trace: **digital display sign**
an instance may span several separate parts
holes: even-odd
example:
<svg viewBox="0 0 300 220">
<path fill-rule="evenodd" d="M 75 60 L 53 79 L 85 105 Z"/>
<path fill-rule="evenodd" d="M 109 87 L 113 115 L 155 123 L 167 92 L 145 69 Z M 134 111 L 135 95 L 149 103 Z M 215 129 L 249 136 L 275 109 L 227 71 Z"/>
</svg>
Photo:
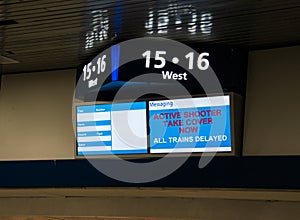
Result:
<svg viewBox="0 0 300 220">
<path fill-rule="evenodd" d="M 225 152 L 229 153 L 233 151 L 232 143 L 231 124 L 232 125 L 230 95 L 220 96 L 176 99 L 168 100 L 142 101 L 126 103 L 92 104 L 76 105 L 76 130 L 77 144 L 76 148 L 77 156 L 92 156 L 112 154 L 130 155 L 133 154 L 149 154 L 216 152 Z M 150 131 L 149 138 L 147 135 L 147 126 Z"/>
<path fill-rule="evenodd" d="M 223 95 L 224 91 L 231 93 L 236 92 L 243 94 L 245 87 L 245 76 L 247 64 L 247 54 L 245 50 L 223 46 L 186 45 L 169 39 L 149 37 L 151 38 L 140 38 L 123 41 L 113 45 L 100 53 L 93 59 L 79 67 L 75 93 L 75 103 L 107 102 L 105 111 L 111 118 L 105 120 L 108 124 L 104 131 L 93 128 L 86 133 L 83 127 L 102 126 L 98 120 L 91 118 L 88 124 L 81 120 L 82 114 L 93 112 L 97 114 L 95 109 L 90 112 L 80 112 L 79 110 L 85 111 L 84 107 L 77 107 L 77 155 L 120 154 L 146 154 L 154 157 L 158 154 L 204 152 L 222 152 L 233 155 L 238 152 L 236 146 L 241 143 L 240 121 L 234 119 L 233 117 L 241 118 L 241 99 L 228 95 Z M 121 111 L 133 117 L 128 123 L 119 121 L 124 118 L 114 119 L 113 114 L 120 112 L 113 107 L 130 101 L 133 106 L 140 101 L 144 104 L 140 111 L 143 117 L 134 114 L 131 108 Z M 130 134 L 139 132 L 139 138 Z M 194 97 L 205 95 L 209 97 Z M 164 100 L 159 100 L 162 96 Z"/>
<path fill-rule="evenodd" d="M 177 153 L 200 152 L 232 152 L 231 134 L 230 101 L 229 95 L 225 96 L 220 96 L 196 98 L 169 100 L 150 101 L 149 106 L 150 145 L 150 153 Z"/>
<path fill-rule="evenodd" d="M 135 102 L 131 103 L 102 104 L 90 105 L 80 105 L 76 106 L 76 125 L 77 135 L 76 133 L 77 141 L 77 156 L 88 156 L 108 154 L 132 154 L 147 153 L 147 143 L 146 102 Z"/>
</svg>

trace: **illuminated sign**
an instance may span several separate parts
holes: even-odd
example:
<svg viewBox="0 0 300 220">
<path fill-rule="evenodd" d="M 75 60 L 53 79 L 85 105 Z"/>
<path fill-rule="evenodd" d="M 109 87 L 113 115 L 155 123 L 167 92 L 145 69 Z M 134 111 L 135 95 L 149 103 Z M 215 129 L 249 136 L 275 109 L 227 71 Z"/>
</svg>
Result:
<svg viewBox="0 0 300 220">
<path fill-rule="evenodd" d="M 76 127 L 77 149 L 76 147 L 77 156 L 89 155 L 114 154 L 128 154 L 147 153 L 147 138 L 146 115 L 146 102 L 137 102 L 133 103 L 104 104 L 90 105 L 81 105 L 76 107 Z"/>
<path fill-rule="evenodd" d="M 218 96 L 214 97 L 208 97 L 184 99 L 171 100 L 149 101 L 149 108 L 150 132 L 150 152 L 152 153 L 207 152 L 229 152 L 232 150 L 231 141 L 230 114 L 230 103 L 229 96 Z"/>
</svg>

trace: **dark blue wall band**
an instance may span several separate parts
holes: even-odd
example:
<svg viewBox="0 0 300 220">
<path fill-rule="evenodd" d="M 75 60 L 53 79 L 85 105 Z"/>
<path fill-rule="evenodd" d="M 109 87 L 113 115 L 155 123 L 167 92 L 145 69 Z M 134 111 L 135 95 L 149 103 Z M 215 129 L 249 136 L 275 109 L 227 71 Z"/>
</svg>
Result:
<svg viewBox="0 0 300 220">
<path fill-rule="evenodd" d="M 237 188 L 254 188 L 277 189 L 300 189 L 300 173 L 299 175 L 300 160 L 300 156 L 264 157 L 215 157 L 210 164 L 203 169 L 198 168 L 199 157 L 191 157 L 184 165 L 175 172 L 161 180 L 145 184 L 130 184 L 117 181 L 110 178 L 99 172 L 85 159 L 71 160 L 45 161 L 0 162 L 0 177 L 1 175 L 0 187 L 126 187 L 131 186 L 135 187 L 139 186 L 150 187 L 206 187 Z M 150 161 L 150 159 L 141 159 L 137 162 L 145 162 Z"/>
</svg>

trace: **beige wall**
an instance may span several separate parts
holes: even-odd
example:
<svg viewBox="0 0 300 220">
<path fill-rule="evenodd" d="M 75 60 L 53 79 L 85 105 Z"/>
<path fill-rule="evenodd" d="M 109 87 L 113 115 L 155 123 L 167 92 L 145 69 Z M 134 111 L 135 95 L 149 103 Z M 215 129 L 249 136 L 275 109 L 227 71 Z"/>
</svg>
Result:
<svg viewBox="0 0 300 220">
<path fill-rule="evenodd" d="M 63 159 L 74 158 L 74 137 L 72 125 L 72 100 L 75 83 L 75 70 L 58 71 L 26 74 L 12 75 L 4 75 L 2 79 L 2 87 L 0 91 L 0 160 L 26 160 Z"/>
<path fill-rule="evenodd" d="M 300 46 L 267 50 L 256 51 L 249 53 L 249 64 L 246 103 L 244 138 L 244 155 L 300 155 L 300 76 Z"/>
</svg>

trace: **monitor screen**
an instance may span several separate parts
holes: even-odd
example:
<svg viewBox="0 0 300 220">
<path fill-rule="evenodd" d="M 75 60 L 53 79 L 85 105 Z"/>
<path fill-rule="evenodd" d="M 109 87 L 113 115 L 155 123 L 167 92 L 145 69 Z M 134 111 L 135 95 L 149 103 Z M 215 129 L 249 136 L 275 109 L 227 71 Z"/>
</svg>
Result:
<svg viewBox="0 0 300 220">
<path fill-rule="evenodd" d="M 232 152 L 230 113 L 230 98 L 229 94 L 224 96 L 220 96 L 196 98 L 190 98 L 169 100 L 149 101 L 149 115 L 150 137 L 150 153 L 179 153 L 202 152 Z"/>
<path fill-rule="evenodd" d="M 82 156 L 86 155 L 90 156 L 108 154 L 132 154 L 147 153 L 147 127 L 146 102 L 134 102 L 130 103 L 102 104 L 80 105 L 76 106 L 76 128 L 77 148 L 76 146 L 77 156 Z"/>
</svg>

